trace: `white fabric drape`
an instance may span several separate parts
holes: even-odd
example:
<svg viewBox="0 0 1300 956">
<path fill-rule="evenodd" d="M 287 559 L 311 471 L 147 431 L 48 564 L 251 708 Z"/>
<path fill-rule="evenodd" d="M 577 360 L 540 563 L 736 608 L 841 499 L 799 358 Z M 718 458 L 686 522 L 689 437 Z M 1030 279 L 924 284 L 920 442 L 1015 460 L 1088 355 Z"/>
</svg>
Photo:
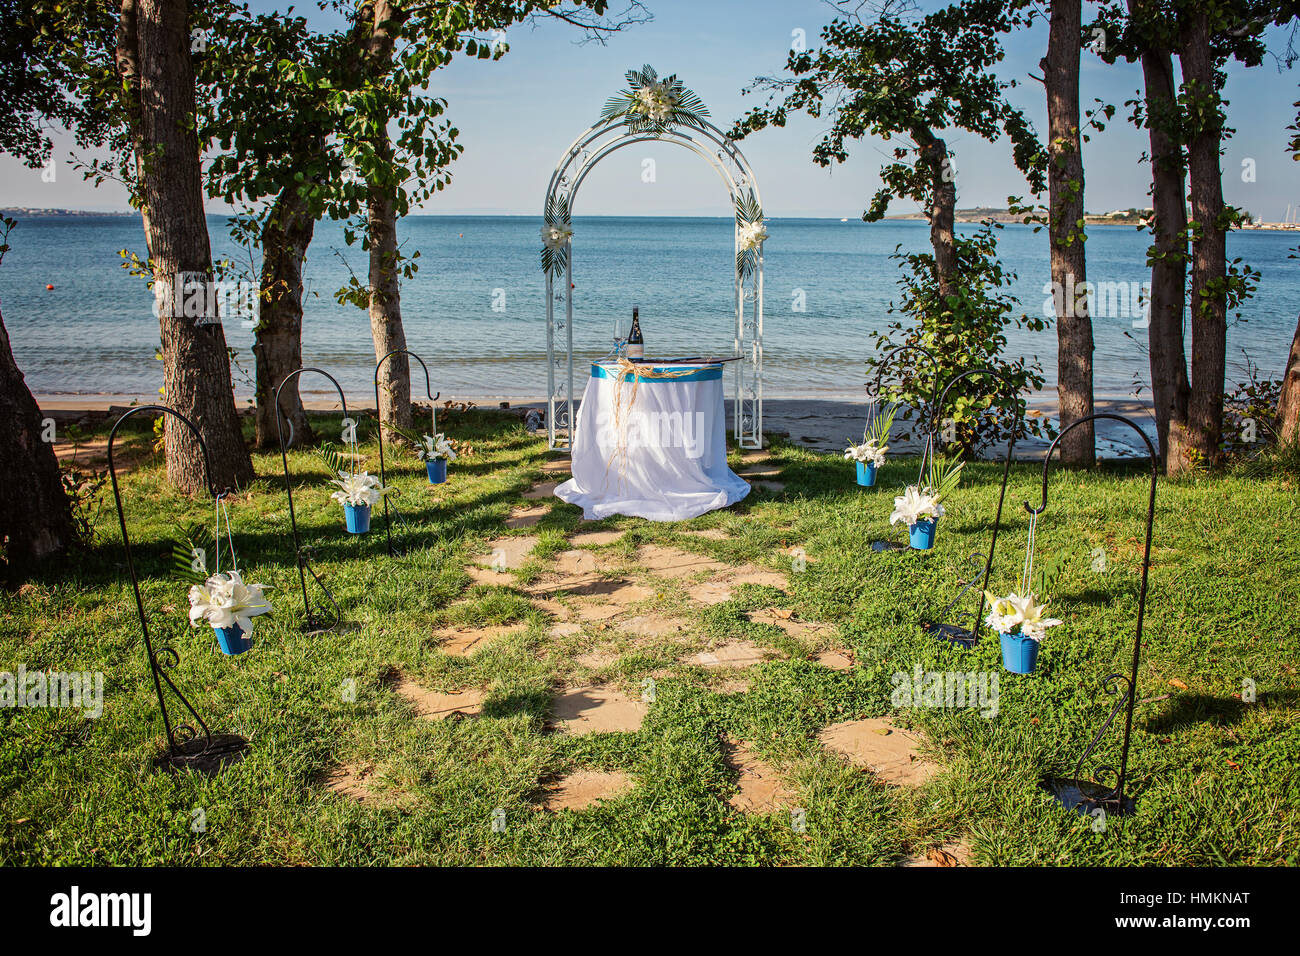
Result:
<svg viewBox="0 0 1300 956">
<path fill-rule="evenodd" d="M 687 520 L 743 499 L 751 490 L 749 483 L 731 471 L 726 462 L 725 418 L 721 364 L 707 364 L 654 370 L 687 374 L 678 378 L 647 378 L 618 380 L 615 366 L 594 365 L 582 399 L 572 450 L 572 478 L 556 488 L 555 496 L 583 508 L 585 519 L 601 519 L 618 513 L 658 521 Z"/>
</svg>

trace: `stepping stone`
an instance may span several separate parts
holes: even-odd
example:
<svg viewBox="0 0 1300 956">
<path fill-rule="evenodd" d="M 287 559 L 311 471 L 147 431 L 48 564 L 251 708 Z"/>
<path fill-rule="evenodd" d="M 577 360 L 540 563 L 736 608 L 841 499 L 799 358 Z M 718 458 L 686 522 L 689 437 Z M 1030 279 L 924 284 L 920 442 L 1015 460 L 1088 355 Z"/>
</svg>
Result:
<svg viewBox="0 0 1300 956">
<path fill-rule="evenodd" d="M 578 606 L 578 617 L 584 621 L 591 622 L 608 621 L 622 613 L 624 608 L 618 605 L 610 604 L 586 604 Z"/>
<path fill-rule="evenodd" d="M 919 749 L 924 740 L 920 735 L 894 726 L 888 718 L 874 718 L 865 720 L 847 721 L 825 727 L 818 735 L 824 747 L 847 758 L 854 765 L 871 771 L 884 782 L 897 785 L 920 786 L 937 772 L 938 767 L 921 757 Z"/>
<path fill-rule="evenodd" d="M 613 543 L 623 537 L 625 531 L 612 530 L 604 531 L 600 530 L 579 531 L 570 537 L 570 543 L 575 546 L 584 547 L 601 546 Z"/>
<path fill-rule="evenodd" d="M 581 632 L 583 627 L 579 624 L 574 622 L 559 622 L 552 626 L 549 633 L 553 637 L 567 637 Z"/>
<path fill-rule="evenodd" d="M 688 595 L 692 601 L 705 605 L 714 605 L 722 603 L 731 599 L 732 593 L 730 586 L 726 583 L 715 581 L 707 581 L 688 589 Z"/>
<path fill-rule="evenodd" d="M 724 744 L 727 764 L 739 772 L 738 792 L 730 797 L 729 802 L 732 807 L 745 813 L 766 814 L 793 807 L 796 799 L 795 795 L 785 787 L 775 769 L 755 755 L 743 741 L 739 742 L 727 740 Z"/>
<path fill-rule="evenodd" d="M 607 652 L 598 650 L 586 653 L 575 657 L 574 661 L 584 667 L 596 670 L 606 667 L 617 661 L 618 657 Z"/>
<path fill-rule="evenodd" d="M 488 553 L 475 557 L 475 563 L 481 566 L 501 570 L 503 564 L 505 569 L 521 567 L 539 539 L 531 536 L 516 536 L 497 538 L 487 543 Z"/>
<path fill-rule="evenodd" d="M 688 529 L 681 533 L 691 536 L 711 540 L 728 540 L 730 536 L 722 528 L 707 528 L 696 530 Z"/>
<path fill-rule="evenodd" d="M 708 651 L 703 651 L 688 658 L 685 662 L 710 669 L 737 668 L 747 668 L 763 662 L 766 658 L 763 650 L 749 641 L 732 641 Z"/>
<path fill-rule="evenodd" d="M 448 694 L 431 691 L 402 676 L 393 687 L 395 693 L 412 704 L 420 717 L 428 719 L 443 719 L 454 714 L 468 717 L 480 715 L 485 695 L 482 691 L 473 689 Z"/>
<path fill-rule="evenodd" d="M 413 795 L 394 787 L 383 786 L 382 778 L 376 775 L 374 766 L 367 764 L 355 764 L 336 767 L 327 776 L 325 782 L 328 789 L 346 798 L 362 803 L 377 805 L 395 805 L 409 802 Z"/>
<path fill-rule="evenodd" d="M 491 641 L 506 635 L 522 632 L 527 628 L 523 623 L 508 625 L 498 625 L 480 628 L 445 629 L 433 632 L 439 650 L 451 656 L 467 656 Z"/>
<path fill-rule="evenodd" d="M 604 800 L 614 799 L 631 789 L 633 781 L 622 771 L 608 771 L 578 770 L 560 779 L 546 788 L 541 804 L 546 810 L 557 811 L 563 809 L 580 810 Z"/>
<path fill-rule="evenodd" d="M 542 472 L 547 475 L 560 474 L 568 475 L 571 471 L 571 459 L 566 457 L 552 460 L 544 462 L 541 467 Z"/>
<path fill-rule="evenodd" d="M 770 450 L 764 449 L 748 449 L 743 451 L 740 457 L 742 462 L 746 464 L 752 464 L 769 461 L 770 456 Z"/>
<path fill-rule="evenodd" d="M 499 586 L 512 586 L 515 581 L 514 576 L 508 572 L 500 572 L 475 565 L 471 565 L 465 568 L 467 574 L 475 584 Z"/>
<path fill-rule="evenodd" d="M 507 528 L 514 530 L 536 526 L 550 511 L 549 505 L 537 505 L 526 507 L 515 507 L 505 522 Z"/>
<path fill-rule="evenodd" d="M 834 670 L 850 670 L 853 666 L 853 660 L 842 652 L 833 649 L 822 651 L 812 659 L 817 663 Z"/>
<path fill-rule="evenodd" d="M 784 482 L 765 480 L 756 481 L 750 482 L 751 486 L 756 490 L 775 495 L 783 492 L 786 486 Z"/>
<path fill-rule="evenodd" d="M 927 849 L 924 854 L 917 853 L 910 855 L 898 863 L 899 867 L 943 867 L 972 866 L 971 849 L 966 841 L 963 839 Z"/>
<path fill-rule="evenodd" d="M 730 576 L 729 581 L 730 585 L 752 584 L 766 586 L 784 590 L 788 585 L 787 576 L 781 573 L 754 568 L 748 568 Z"/>
<path fill-rule="evenodd" d="M 786 609 L 769 608 L 756 611 L 748 612 L 746 616 L 748 620 L 772 625 L 778 627 L 787 634 L 798 639 L 811 636 L 830 629 L 830 625 L 818 622 L 810 622 L 794 617 L 792 612 Z"/>
<path fill-rule="evenodd" d="M 597 569 L 598 561 L 597 556 L 588 551 L 580 550 L 567 550 L 556 556 L 556 567 L 559 572 L 569 575 L 589 575 Z"/>
<path fill-rule="evenodd" d="M 752 467 L 736 472 L 736 474 L 747 479 L 755 477 L 762 478 L 776 478 L 781 474 L 782 470 L 781 466 L 777 465 Z"/>
<path fill-rule="evenodd" d="M 717 688 L 718 693 L 725 694 L 746 693 L 750 688 L 750 681 L 747 679 L 733 679 L 722 682 Z"/>
<path fill-rule="evenodd" d="M 717 572 L 726 569 L 727 565 L 709 558 L 674 548 L 655 545 L 645 545 L 638 550 L 637 564 L 658 577 L 675 578 L 702 572 Z"/>
<path fill-rule="evenodd" d="M 554 497 L 554 492 L 561 482 L 555 481 L 547 481 L 535 485 L 528 491 L 522 494 L 522 498 L 529 500 L 542 500 Z"/>
<path fill-rule="evenodd" d="M 646 615 L 640 615 L 626 619 L 618 625 L 618 630 L 633 635 L 645 637 L 654 637 L 681 632 L 686 626 L 685 622 L 678 618 L 653 613 Z"/>
<path fill-rule="evenodd" d="M 594 685 L 571 689 L 554 700 L 552 714 L 558 730 L 573 735 L 608 732 L 638 732 L 648 709 L 648 704 L 633 699 L 606 685 Z"/>
</svg>

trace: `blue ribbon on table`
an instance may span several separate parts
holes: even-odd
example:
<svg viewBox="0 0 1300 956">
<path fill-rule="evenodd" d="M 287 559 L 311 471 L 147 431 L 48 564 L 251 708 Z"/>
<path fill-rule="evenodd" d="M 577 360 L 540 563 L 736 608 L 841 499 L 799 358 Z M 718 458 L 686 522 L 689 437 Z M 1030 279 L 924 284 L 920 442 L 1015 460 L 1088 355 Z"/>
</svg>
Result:
<svg viewBox="0 0 1300 956">
<path fill-rule="evenodd" d="M 653 383 L 668 382 L 672 383 L 698 381 L 720 380 L 722 376 L 722 366 L 718 364 L 694 370 L 688 373 L 675 375 L 671 377 L 648 377 L 640 375 L 628 376 L 623 380 L 627 382 Z M 611 370 L 594 363 L 591 367 L 591 374 L 593 378 L 603 378 L 616 379 L 620 376 L 617 370 Z M 650 372 L 663 372 L 674 371 L 672 367 L 649 367 Z"/>
</svg>

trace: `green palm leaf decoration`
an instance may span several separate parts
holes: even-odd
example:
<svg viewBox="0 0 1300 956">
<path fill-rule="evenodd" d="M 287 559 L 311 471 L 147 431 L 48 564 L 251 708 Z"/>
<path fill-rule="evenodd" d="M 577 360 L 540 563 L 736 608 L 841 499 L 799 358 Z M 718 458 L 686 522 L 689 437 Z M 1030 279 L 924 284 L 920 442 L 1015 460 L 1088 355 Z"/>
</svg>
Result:
<svg viewBox="0 0 1300 956">
<path fill-rule="evenodd" d="M 675 74 L 660 79 L 656 71 L 649 65 L 644 65 L 641 70 L 630 70 L 625 74 L 629 87 L 608 100 L 601 114 L 602 120 L 610 121 L 623 118 L 629 130 L 635 133 L 661 134 L 677 126 L 701 128 L 709 112 L 696 93 L 684 87 Z"/>
<path fill-rule="evenodd" d="M 736 251 L 736 271 L 742 283 L 747 280 L 757 265 L 758 255 L 762 240 L 767 238 L 763 229 L 763 213 L 758 198 L 752 188 L 736 198 L 735 203 L 737 231 L 743 242 Z M 747 244 L 743 241 L 747 234 L 758 236 L 761 232 L 761 238 L 756 242 Z"/>
<path fill-rule="evenodd" d="M 548 274 L 558 274 L 566 269 L 568 259 L 569 243 L 572 233 L 568 200 L 565 196 L 549 196 L 545 210 L 542 234 L 544 243 L 541 253 L 541 262 L 543 270 Z"/>
</svg>

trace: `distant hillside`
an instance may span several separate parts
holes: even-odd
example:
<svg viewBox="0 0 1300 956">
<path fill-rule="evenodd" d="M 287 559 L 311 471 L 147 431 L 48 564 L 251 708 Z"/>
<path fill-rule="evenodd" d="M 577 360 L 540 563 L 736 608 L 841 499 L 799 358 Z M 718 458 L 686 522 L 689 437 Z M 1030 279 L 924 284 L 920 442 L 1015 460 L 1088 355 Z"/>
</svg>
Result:
<svg viewBox="0 0 1300 956">
<path fill-rule="evenodd" d="M 971 207 L 954 211 L 957 222 L 972 223 L 987 220 L 1006 223 L 1023 221 L 1023 216 L 1013 215 L 1005 208 L 983 207 Z M 1151 209 L 1130 208 L 1106 213 L 1089 213 L 1084 217 L 1088 224 L 1120 224 L 1141 225 L 1152 213 Z M 919 212 L 886 217 L 892 220 L 925 220 L 925 215 Z"/>
<path fill-rule="evenodd" d="M 75 210 L 52 208 L 13 207 L 0 209 L 0 215 L 9 216 L 77 217 L 115 217 L 134 216 L 139 214 L 132 212 Z"/>
</svg>

